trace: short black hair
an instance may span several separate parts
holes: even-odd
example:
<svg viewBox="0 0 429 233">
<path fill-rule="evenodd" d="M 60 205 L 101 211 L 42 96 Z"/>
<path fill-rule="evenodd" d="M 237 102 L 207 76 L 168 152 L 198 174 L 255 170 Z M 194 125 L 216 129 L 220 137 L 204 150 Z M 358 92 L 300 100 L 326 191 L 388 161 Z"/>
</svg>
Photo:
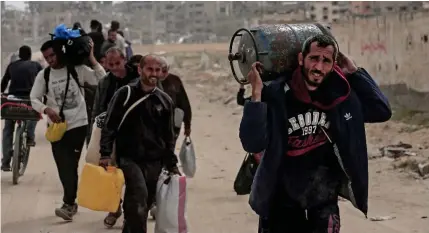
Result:
<svg viewBox="0 0 429 233">
<path fill-rule="evenodd" d="M 74 30 L 82 28 L 81 23 L 79 22 L 75 22 L 73 25 L 72 29 Z"/>
<path fill-rule="evenodd" d="M 101 24 L 98 20 L 94 20 L 94 19 L 90 21 L 90 28 L 94 30 L 98 30 L 101 26 Z"/>
<path fill-rule="evenodd" d="M 47 40 L 49 41 L 44 42 L 41 47 L 40 50 L 42 53 L 50 48 L 52 48 L 53 51 L 57 57 L 57 61 L 63 63 L 61 62 L 65 61 L 65 57 L 64 53 L 62 49 L 62 45 L 61 41 L 51 40 Z"/>
<path fill-rule="evenodd" d="M 114 30 L 118 30 L 120 27 L 120 23 L 118 21 L 114 20 L 113 21 L 112 19 L 110 28 Z"/>
<path fill-rule="evenodd" d="M 117 31 L 112 29 L 109 29 L 108 32 L 109 35 L 111 32 L 116 32 L 117 34 Z"/>
<path fill-rule="evenodd" d="M 140 63 L 141 59 L 142 61 L 143 56 L 139 54 L 135 55 L 134 55 L 129 58 L 129 63 L 133 64 L 134 63 Z"/>
<path fill-rule="evenodd" d="M 32 52 L 30 47 L 26 45 L 24 45 L 19 48 L 19 58 L 23 60 L 30 60 L 32 55 Z"/>
<path fill-rule="evenodd" d="M 46 51 L 47 49 L 52 48 L 54 47 L 54 43 L 53 40 L 49 40 L 45 42 L 44 42 L 41 47 L 40 50 L 42 52 Z"/>
<path fill-rule="evenodd" d="M 317 46 L 320 47 L 325 48 L 329 46 L 333 46 L 334 48 L 334 52 L 333 56 L 334 62 L 336 59 L 339 51 L 338 50 L 338 45 L 335 39 L 332 37 L 328 35 L 322 34 L 317 34 L 317 35 L 310 37 L 303 43 L 302 50 L 303 57 L 305 57 L 310 53 L 311 45 L 313 42 L 317 42 Z"/>
</svg>

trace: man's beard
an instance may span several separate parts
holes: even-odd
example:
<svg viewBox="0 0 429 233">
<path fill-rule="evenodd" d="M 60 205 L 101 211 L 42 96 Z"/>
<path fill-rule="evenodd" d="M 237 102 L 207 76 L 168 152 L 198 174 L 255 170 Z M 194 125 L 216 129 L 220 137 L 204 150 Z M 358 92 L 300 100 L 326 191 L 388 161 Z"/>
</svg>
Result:
<svg viewBox="0 0 429 233">
<path fill-rule="evenodd" d="M 142 77 L 142 83 L 147 86 L 152 87 L 156 87 L 159 80 L 157 77 L 153 76 L 148 76 L 150 77 Z M 156 82 L 154 79 L 154 81 L 150 80 L 154 78 L 155 80 L 156 78 Z"/>
<path fill-rule="evenodd" d="M 324 73 L 318 72 L 322 75 L 325 75 L 322 77 L 322 81 L 319 83 L 320 82 L 311 81 L 309 77 L 310 69 L 308 69 L 303 66 L 301 68 L 302 75 L 305 82 L 310 86 L 314 87 L 318 87 L 322 84 L 325 79 L 327 75 L 322 74 Z"/>
</svg>

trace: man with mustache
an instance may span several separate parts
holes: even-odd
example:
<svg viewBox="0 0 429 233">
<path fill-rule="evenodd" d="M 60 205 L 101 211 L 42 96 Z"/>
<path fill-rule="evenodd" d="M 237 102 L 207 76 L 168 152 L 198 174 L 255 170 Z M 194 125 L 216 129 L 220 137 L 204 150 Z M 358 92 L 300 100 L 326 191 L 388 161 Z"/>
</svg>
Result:
<svg viewBox="0 0 429 233">
<path fill-rule="evenodd" d="M 316 35 L 306 40 L 298 56 L 299 66 L 293 73 L 272 81 L 268 87 L 261 81 L 262 64 L 255 62 L 247 77 L 252 87 L 252 98 L 245 105 L 239 133 L 244 149 L 252 154 L 265 150 L 264 155 L 255 176 L 249 202 L 252 208 L 260 217 L 259 232 L 280 233 L 292 232 L 297 233 L 338 233 L 340 228 L 338 197 L 341 196 L 351 201 L 353 205 L 366 215 L 368 208 L 368 163 L 364 123 L 384 122 L 390 119 L 391 111 L 388 101 L 370 75 L 362 68 L 358 68 L 351 59 L 340 53 L 334 39 L 326 35 Z"/>
<path fill-rule="evenodd" d="M 139 76 L 136 65 L 132 63 L 127 63 L 125 56 L 122 51 L 118 47 L 113 47 L 106 51 L 106 62 L 107 66 L 110 71 L 103 79 L 99 81 L 96 91 L 93 109 L 92 114 L 92 120 L 90 126 L 90 132 L 92 132 L 92 127 L 94 123 L 96 117 L 103 113 L 107 111 L 108 105 L 117 90 L 123 86 L 139 78 Z M 109 228 L 113 227 L 116 223 L 117 219 L 122 215 L 122 209 L 120 204 L 116 213 L 109 213 L 104 220 L 104 225 Z"/>
<path fill-rule="evenodd" d="M 141 60 L 138 70 L 140 75 L 139 79 L 119 89 L 114 95 L 108 107 L 104 128 L 101 133 L 100 148 L 101 157 L 100 166 L 106 166 L 110 163 L 113 146 L 113 142 L 116 142 L 117 163 L 124 173 L 126 186 L 123 205 L 125 222 L 122 233 L 147 233 L 148 212 L 156 194 L 156 186 L 162 167 L 175 174 L 180 174 L 177 165 L 178 160 L 174 152 L 174 139 L 173 124 L 174 105 L 170 97 L 165 93 L 156 87 L 161 74 L 162 65 L 160 59 L 153 55 L 146 55 Z M 129 113 L 119 129 L 118 128 L 126 111 L 135 103 L 143 97 L 148 97 L 140 102 Z"/>
</svg>

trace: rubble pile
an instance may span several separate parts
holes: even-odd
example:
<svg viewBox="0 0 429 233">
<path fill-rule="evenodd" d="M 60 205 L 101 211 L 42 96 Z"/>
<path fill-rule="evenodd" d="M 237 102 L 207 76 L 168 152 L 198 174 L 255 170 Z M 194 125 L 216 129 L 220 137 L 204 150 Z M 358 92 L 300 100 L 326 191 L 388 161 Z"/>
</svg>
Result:
<svg viewBox="0 0 429 233">
<path fill-rule="evenodd" d="M 380 149 L 380 153 L 381 157 L 385 157 L 388 158 L 393 159 L 392 166 L 396 169 L 401 169 L 408 172 L 412 172 L 419 175 L 423 179 L 429 178 L 429 160 L 422 157 L 416 156 L 419 154 L 413 150 L 413 146 L 410 144 L 399 142 L 398 144 L 385 146 Z"/>
</svg>

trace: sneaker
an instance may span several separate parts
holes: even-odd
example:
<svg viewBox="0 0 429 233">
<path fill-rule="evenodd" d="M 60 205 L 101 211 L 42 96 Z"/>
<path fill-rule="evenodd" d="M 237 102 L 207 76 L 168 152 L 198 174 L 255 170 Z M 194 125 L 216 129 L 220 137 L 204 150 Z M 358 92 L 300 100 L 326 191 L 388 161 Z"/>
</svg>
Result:
<svg viewBox="0 0 429 233">
<path fill-rule="evenodd" d="M 63 204 L 61 208 L 56 208 L 55 211 L 55 215 L 65 220 L 66 221 L 71 221 L 73 220 L 73 216 L 77 213 L 77 204 L 70 205 L 66 204 Z"/>
<path fill-rule="evenodd" d="M 27 146 L 31 147 L 35 147 L 36 143 L 34 139 L 27 138 Z"/>
<path fill-rule="evenodd" d="M 4 164 L 1 166 L 1 170 L 7 172 L 8 172 L 12 171 L 11 166 L 8 164 Z"/>
</svg>

